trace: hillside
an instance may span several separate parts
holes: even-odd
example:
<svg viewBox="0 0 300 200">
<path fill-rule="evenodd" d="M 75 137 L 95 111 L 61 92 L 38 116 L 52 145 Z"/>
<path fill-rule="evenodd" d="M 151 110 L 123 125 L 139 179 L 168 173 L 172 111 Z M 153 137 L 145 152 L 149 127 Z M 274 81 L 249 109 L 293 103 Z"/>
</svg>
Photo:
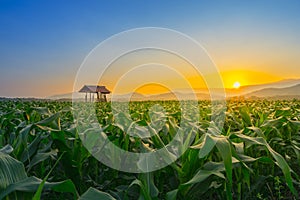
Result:
<svg viewBox="0 0 300 200">
<path fill-rule="evenodd" d="M 243 96 L 247 98 L 253 98 L 255 97 L 260 98 L 275 97 L 281 99 L 289 98 L 288 99 L 293 97 L 298 98 L 300 95 L 300 79 L 288 79 L 286 80 L 264 84 L 243 86 L 238 89 L 234 89 L 228 88 L 225 89 L 226 95 L 229 98 L 237 96 Z M 129 99 L 132 101 L 158 100 L 172 100 L 179 99 L 176 97 L 181 97 L 181 99 L 193 99 L 195 95 L 196 95 L 197 99 L 202 100 L 210 99 L 209 93 L 207 89 L 199 88 L 194 90 L 196 94 L 193 94 L 187 89 L 179 89 L 173 92 L 157 94 L 145 95 L 138 93 L 134 92 L 125 94 L 115 94 L 113 98 L 118 101 L 125 101 Z M 85 93 L 73 92 L 75 93 L 69 93 L 49 96 L 45 98 L 47 99 L 58 100 L 63 99 L 67 99 L 71 100 L 73 96 L 73 98 L 78 100 L 85 99 Z M 224 89 L 215 89 L 211 90 L 214 91 L 216 96 L 220 96 L 224 93 Z M 107 96 L 108 100 L 112 98 L 111 94 Z"/>
<path fill-rule="evenodd" d="M 288 97 L 289 96 L 300 96 L 300 84 L 297 85 L 289 87 L 281 88 L 267 88 L 259 90 L 249 93 L 244 96 L 248 97 L 269 97 L 284 96 Z"/>
</svg>

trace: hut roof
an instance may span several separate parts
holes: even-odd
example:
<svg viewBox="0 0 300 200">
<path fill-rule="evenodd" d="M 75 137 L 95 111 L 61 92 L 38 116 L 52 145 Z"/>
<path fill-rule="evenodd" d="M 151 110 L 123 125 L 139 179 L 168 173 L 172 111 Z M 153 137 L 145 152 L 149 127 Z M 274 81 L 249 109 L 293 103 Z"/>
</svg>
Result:
<svg viewBox="0 0 300 200">
<path fill-rule="evenodd" d="M 79 91 L 79 92 L 90 93 L 94 93 L 99 92 L 105 94 L 109 94 L 110 92 L 105 86 L 93 85 L 84 85 Z"/>
</svg>

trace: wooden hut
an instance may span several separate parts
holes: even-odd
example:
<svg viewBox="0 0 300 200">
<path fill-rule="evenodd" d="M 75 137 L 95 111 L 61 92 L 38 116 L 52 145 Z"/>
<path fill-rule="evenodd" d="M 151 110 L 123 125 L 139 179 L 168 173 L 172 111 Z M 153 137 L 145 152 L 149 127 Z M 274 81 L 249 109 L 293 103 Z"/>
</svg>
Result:
<svg viewBox="0 0 300 200">
<path fill-rule="evenodd" d="M 110 92 L 105 86 L 93 85 L 84 85 L 79 91 L 79 92 L 84 93 L 86 93 L 85 98 L 86 103 L 87 101 L 88 92 L 90 97 L 89 99 L 91 103 L 92 100 L 95 100 L 94 99 L 94 95 L 96 92 L 97 96 L 97 101 L 102 101 L 107 102 L 107 98 L 106 95 L 109 94 L 110 94 Z M 92 95 L 93 93 L 93 96 Z"/>
</svg>

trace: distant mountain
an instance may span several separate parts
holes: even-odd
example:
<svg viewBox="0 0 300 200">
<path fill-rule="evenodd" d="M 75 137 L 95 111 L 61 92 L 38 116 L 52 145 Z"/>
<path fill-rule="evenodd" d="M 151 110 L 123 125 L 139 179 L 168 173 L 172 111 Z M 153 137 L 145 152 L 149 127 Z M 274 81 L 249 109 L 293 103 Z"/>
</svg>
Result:
<svg viewBox="0 0 300 200">
<path fill-rule="evenodd" d="M 210 99 L 210 97 L 208 93 L 186 93 L 176 92 L 172 93 L 170 92 L 168 93 L 159 94 L 153 95 L 147 95 L 146 99 L 149 100 L 191 100 L 195 99 L 202 100 Z"/>
<path fill-rule="evenodd" d="M 128 100 L 133 101 L 144 101 L 167 100 L 189 100 L 197 98 L 195 99 L 203 100 L 210 99 L 210 95 L 207 93 L 208 94 L 202 93 L 194 93 L 196 94 L 191 93 L 169 92 L 170 93 L 154 94 L 149 95 L 145 95 L 138 93 L 131 93 L 120 95 L 115 95 L 111 97 L 115 100 L 113 101 L 124 101 Z"/>
<path fill-rule="evenodd" d="M 262 84 L 254 85 L 250 85 L 242 86 L 238 89 L 230 88 L 225 88 L 225 92 L 227 97 L 230 97 L 240 95 L 245 95 L 252 92 L 263 89 L 270 88 L 282 88 L 294 86 L 298 84 L 300 84 L 300 79 L 286 79 L 276 82 Z M 213 92 L 217 95 L 222 95 L 224 91 L 224 89 L 218 88 L 212 88 L 209 92 L 207 88 L 197 88 L 193 90 L 196 92 L 194 93 L 199 93 L 208 94 L 212 92 Z M 190 89 L 180 89 L 176 90 L 176 91 L 184 93 L 189 93 Z"/>
<path fill-rule="evenodd" d="M 269 97 L 284 96 L 288 97 L 289 96 L 300 96 L 300 84 L 289 87 L 281 88 L 267 88 L 259 90 L 249 93 L 244 96 L 248 97 Z"/>
<path fill-rule="evenodd" d="M 85 93 L 73 92 L 75 93 L 71 93 L 59 94 L 46 97 L 48 99 L 56 100 L 61 99 L 72 99 L 73 94 L 75 96 L 73 97 L 77 99 L 84 98 L 85 98 Z"/>
<path fill-rule="evenodd" d="M 287 79 L 281 81 L 270 83 L 257 85 L 253 85 L 243 86 L 238 89 L 234 89 L 226 88 L 225 91 L 228 98 L 236 96 L 254 97 L 263 98 L 268 97 L 283 96 L 300 96 L 300 79 Z M 207 88 L 199 88 L 194 90 L 194 95 L 190 89 L 178 89 L 173 92 L 158 94 L 145 95 L 135 92 L 123 94 L 116 94 L 113 96 L 114 100 L 119 101 L 125 101 L 130 99 L 132 101 L 158 100 L 172 100 L 179 99 L 176 97 L 180 97 L 182 99 L 193 99 L 195 94 L 198 100 L 205 100 L 210 99 L 210 95 L 213 91 L 216 97 L 223 95 L 225 89 L 213 89 L 209 92 Z M 75 93 L 69 93 L 50 96 L 45 98 L 55 100 L 71 100 L 73 96 L 76 99 L 81 101 L 85 99 L 85 93 L 73 92 Z M 112 94 L 106 96 L 109 101 L 111 100 Z M 88 97 L 89 100 L 89 94 Z"/>
<path fill-rule="evenodd" d="M 186 99 L 187 97 L 191 97 L 190 100 L 192 97 L 190 96 L 194 94 L 186 94 L 178 93 L 173 93 L 169 92 L 171 93 L 153 94 L 149 95 L 145 95 L 138 93 L 131 93 L 120 95 L 115 95 L 111 97 L 115 100 L 113 101 L 128 101 L 126 100 L 135 101 L 144 101 L 165 100 L 176 100 L 178 96 L 178 98 Z"/>
<path fill-rule="evenodd" d="M 276 82 L 268 83 L 264 84 L 252 85 L 242 86 L 239 88 L 240 92 L 246 94 L 244 93 L 249 93 L 255 91 L 267 88 L 284 88 L 294 86 L 300 84 L 300 79 L 286 79 Z"/>
<path fill-rule="evenodd" d="M 50 99 L 41 98 L 29 97 L 0 97 L 0 101 L 49 101 Z"/>
<path fill-rule="evenodd" d="M 109 96 L 108 99 L 109 100 L 113 99 L 115 101 L 129 101 L 127 100 L 134 101 L 143 101 L 145 97 L 145 96 L 139 93 L 133 92 L 134 93 L 118 94 L 114 94 Z"/>
</svg>

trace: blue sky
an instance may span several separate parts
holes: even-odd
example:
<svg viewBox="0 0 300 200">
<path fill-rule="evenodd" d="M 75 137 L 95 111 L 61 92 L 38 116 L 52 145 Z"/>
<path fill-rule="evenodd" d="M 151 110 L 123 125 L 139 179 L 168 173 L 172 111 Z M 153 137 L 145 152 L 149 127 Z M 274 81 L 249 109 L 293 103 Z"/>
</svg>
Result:
<svg viewBox="0 0 300 200">
<path fill-rule="evenodd" d="M 151 26 L 169 28 L 185 33 L 200 42 L 207 50 L 221 71 L 241 69 L 259 71 L 283 78 L 300 78 L 299 62 L 300 48 L 300 2 L 279 0 L 269 1 L 144 1 L 137 0 L 103 1 L 69 1 L 65 0 L 25 1 L 0 0 L 0 96 L 28 96 L 43 97 L 60 93 L 66 93 L 71 91 L 76 72 L 86 55 L 99 43 L 114 34 L 133 28 Z"/>
</svg>

